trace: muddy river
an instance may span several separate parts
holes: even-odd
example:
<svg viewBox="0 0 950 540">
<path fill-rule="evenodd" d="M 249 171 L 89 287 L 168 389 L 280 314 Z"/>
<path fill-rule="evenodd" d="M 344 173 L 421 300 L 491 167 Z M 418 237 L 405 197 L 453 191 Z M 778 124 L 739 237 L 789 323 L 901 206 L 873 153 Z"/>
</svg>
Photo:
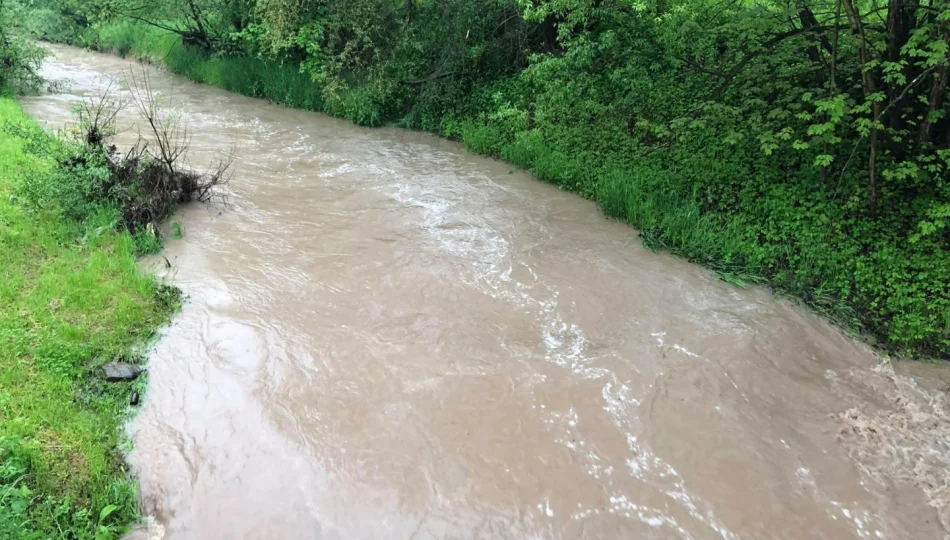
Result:
<svg viewBox="0 0 950 540">
<path fill-rule="evenodd" d="M 154 517 L 151 536 L 169 539 L 288 539 L 945 538 L 950 524 L 950 435 L 946 370 L 926 365 L 893 365 L 817 317 L 760 289 L 738 289 L 698 266 L 642 247 L 634 230 L 603 218 L 592 203 L 539 182 L 501 162 L 470 154 L 454 143 L 403 130 L 358 128 L 342 121 L 224 92 L 150 68 L 153 86 L 179 105 L 192 133 L 191 163 L 202 167 L 234 148 L 238 157 L 226 204 L 190 205 L 177 214 L 185 236 L 168 241 L 156 271 L 186 292 L 185 306 L 149 354 L 149 390 L 129 429 L 135 446 L 128 458 L 139 480 L 142 511 Z M 43 73 L 69 84 L 58 93 L 25 100 L 30 112 L 53 129 L 70 123 L 70 106 L 83 95 L 94 95 L 131 64 L 115 57 L 56 47 Z"/>
</svg>

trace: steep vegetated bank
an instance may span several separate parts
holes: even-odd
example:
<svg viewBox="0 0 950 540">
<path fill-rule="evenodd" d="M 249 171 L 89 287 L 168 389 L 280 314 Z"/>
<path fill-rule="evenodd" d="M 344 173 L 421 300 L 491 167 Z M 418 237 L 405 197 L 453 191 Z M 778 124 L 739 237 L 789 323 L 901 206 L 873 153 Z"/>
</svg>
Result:
<svg viewBox="0 0 950 540">
<path fill-rule="evenodd" d="M 607 215 L 633 223 L 649 246 L 669 250 L 714 269 L 732 281 L 763 281 L 878 339 L 882 345 L 902 353 L 950 357 L 950 122 L 947 95 L 950 7 L 947 1 L 771 0 L 767 2 L 578 0 L 153 0 L 134 7 L 111 1 L 32 0 L 30 24 L 35 36 L 158 61 L 191 79 L 296 107 L 327 112 L 362 125 L 395 124 L 460 140 L 476 152 L 497 156 L 529 170 L 539 178 L 595 200 Z"/>
</svg>

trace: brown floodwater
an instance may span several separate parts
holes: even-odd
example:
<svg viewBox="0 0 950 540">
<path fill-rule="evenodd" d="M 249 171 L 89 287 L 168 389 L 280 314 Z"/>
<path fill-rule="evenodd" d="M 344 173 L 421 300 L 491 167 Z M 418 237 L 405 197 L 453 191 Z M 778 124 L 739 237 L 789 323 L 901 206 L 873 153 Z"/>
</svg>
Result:
<svg viewBox="0 0 950 540">
<path fill-rule="evenodd" d="M 944 368 L 894 366 L 819 318 L 758 288 L 740 290 L 698 266 L 642 247 L 634 230 L 601 217 L 592 203 L 537 181 L 505 164 L 470 154 L 454 143 L 399 129 L 364 129 L 318 114 L 293 110 L 196 84 L 147 67 L 153 86 L 175 102 L 192 131 L 191 162 L 201 167 L 235 147 L 238 157 L 226 204 L 188 205 L 178 213 L 185 237 L 168 241 L 156 271 L 185 291 L 187 302 L 150 353 L 148 393 L 129 430 L 135 446 L 128 458 L 139 479 L 142 509 L 154 519 L 150 534 L 170 539 L 248 539 L 901 538 L 946 538 L 950 517 L 950 437 Z M 80 96 L 96 94 L 131 65 L 124 59 L 55 46 L 44 75 L 69 82 L 67 91 L 26 100 L 28 111 L 53 128 L 70 123 L 70 108 Z"/>
</svg>

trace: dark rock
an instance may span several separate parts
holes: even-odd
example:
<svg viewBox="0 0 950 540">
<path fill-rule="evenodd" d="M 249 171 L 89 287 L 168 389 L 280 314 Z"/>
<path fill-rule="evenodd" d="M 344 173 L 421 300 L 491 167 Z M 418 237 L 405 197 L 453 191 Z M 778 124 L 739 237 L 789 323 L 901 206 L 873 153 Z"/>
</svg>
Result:
<svg viewBox="0 0 950 540">
<path fill-rule="evenodd" d="M 131 394 L 130 401 L 130 405 L 133 406 L 137 406 L 139 403 L 139 395 L 138 391 L 133 390 Z"/>
<path fill-rule="evenodd" d="M 134 380 L 141 373 L 142 369 L 137 366 L 121 362 L 110 362 L 103 367 L 103 370 L 106 380 L 110 382 L 129 381 Z"/>
</svg>

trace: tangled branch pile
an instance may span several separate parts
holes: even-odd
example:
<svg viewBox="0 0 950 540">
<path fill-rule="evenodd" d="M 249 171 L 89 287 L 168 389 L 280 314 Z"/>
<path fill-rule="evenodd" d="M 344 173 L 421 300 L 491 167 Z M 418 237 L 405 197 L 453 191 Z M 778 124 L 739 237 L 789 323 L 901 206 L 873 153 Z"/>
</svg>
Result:
<svg viewBox="0 0 950 540">
<path fill-rule="evenodd" d="M 130 73 L 127 78 L 129 97 L 123 100 L 112 97 L 115 84 L 110 84 L 97 98 L 84 100 L 77 108 L 78 124 L 56 157 L 60 166 L 54 174 L 60 177 L 57 182 L 35 181 L 31 183 L 33 200 L 57 201 L 69 217 L 80 219 L 90 214 L 93 207 L 106 203 L 116 206 L 122 224 L 132 232 L 144 230 L 155 231 L 158 225 L 172 214 L 176 205 L 191 201 L 207 202 L 220 193 L 214 189 L 229 181 L 233 155 L 227 156 L 208 171 L 199 172 L 188 166 L 186 158 L 191 137 L 178 111 L 165 106 L 159 93 L 155 91 L 145 70 L 140 74 Z M 120 112 L 131 104 L 145 127 L 144 134 L 140 132 L 135 143 L 123 152 L 111 141 L 117 132 L 116 120 Z"/>
</svg>

